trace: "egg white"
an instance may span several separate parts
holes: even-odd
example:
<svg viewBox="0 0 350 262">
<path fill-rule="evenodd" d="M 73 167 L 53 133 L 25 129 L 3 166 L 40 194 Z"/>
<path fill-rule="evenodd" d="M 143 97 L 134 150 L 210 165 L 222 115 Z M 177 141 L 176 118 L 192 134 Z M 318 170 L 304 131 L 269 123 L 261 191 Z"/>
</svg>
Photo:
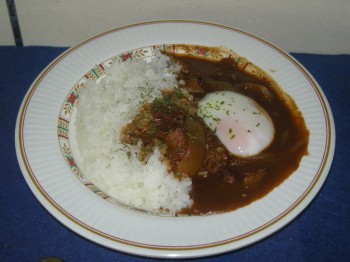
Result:
<svg viewBox="0 0 350 262">
<path fill-rule="evenodd" d="M 272 119 L 266 111 L 256 102 L 252 99 L 236 92 L 228 91 L 220 91 L 207 94 L 199 103 L 197 114 L 203 119 L 205 123 L 217 136 L 226 148 L 234 155 L 242 157 L 250 157 L 258 154 L 271 144 L 275 131 Z"/>
</svg>

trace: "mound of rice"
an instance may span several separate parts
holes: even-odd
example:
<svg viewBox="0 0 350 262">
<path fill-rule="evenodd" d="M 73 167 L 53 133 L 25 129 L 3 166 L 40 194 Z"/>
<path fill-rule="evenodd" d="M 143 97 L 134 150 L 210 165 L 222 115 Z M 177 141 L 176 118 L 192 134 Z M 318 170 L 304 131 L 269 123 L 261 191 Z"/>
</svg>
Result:
<svg viewBox="0 0 350 262">
<path fill-rule="evenodd" d="M 190 206 L 192 202 L 189 196 L 191 185 L 191 178 L 179 180 L 167 171 L 166 165 L 161 162 L 161 153 L 156 149 L 146 163 L 140 162 L 136 154 L 137 147 L 128 146 L 121 144 L 120 139 L 121 128 L 136 115 L 141 104 L 148 103 L 161 96 L 161 89 L 172 89 L 178 86 L 176 75 L 180 69 L 180 66 L 171 62 L 170 58 L 158 52 L 156 57 L 148 63 L 141 59 L 129 60 L 122 63 L 116 63 L 106 70 L 106 76 L 97 83 L 93 81 L 87 82 L 86 86 L 79 91 L 79 97 L 76 104 L 77 113 L 75 121 L 76 139 L 81 161 L 81 168 L 84 174 L 97 186 L 103 191 L 118 200 L 131 206 L 148 210 L 168 209 L 171 214 L 186 207 Z"/>
</svg>

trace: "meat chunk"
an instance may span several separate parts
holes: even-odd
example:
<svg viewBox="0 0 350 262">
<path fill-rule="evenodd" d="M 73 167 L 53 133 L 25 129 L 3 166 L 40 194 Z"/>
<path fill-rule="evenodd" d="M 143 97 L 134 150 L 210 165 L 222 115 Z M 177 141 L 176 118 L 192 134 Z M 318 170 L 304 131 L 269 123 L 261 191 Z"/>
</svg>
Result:
<svg viewBox="0 0 350 262">
<path fill-rule="evenodd" d="M 192 78 L 187 81 L 186 86 L 190 93 L 195 96 L 200 97 L 204 96 L 205 94 L 205 92 L 200 83 L 198 79 Z"/>
<path fill-rule="evenodd" d="M 262 168 L 252 171 L 247 171 L 245 172 L 243 181 L 246 188 L 250 188 L 258 185 L 266 174 L 266 170 Z"/>
<path fill-rule="evenodd" d="M 167 152 L 169 160 L 178 160 L 183 159 L 187 151 L 188 145 L 188 139 L 185 130 L 182 128 L 177 128 L 173 131 L 168 133 L 165 137 L 165 141 L 167 145 Z"/>
</svg>

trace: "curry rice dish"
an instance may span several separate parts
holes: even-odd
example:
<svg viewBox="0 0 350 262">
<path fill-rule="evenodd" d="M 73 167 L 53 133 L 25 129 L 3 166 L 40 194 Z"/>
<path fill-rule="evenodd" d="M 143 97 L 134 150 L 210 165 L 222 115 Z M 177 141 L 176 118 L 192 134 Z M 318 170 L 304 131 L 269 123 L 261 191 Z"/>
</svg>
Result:
<svg viewBox="0 0 350 262">
<path fill-rule="evenodd" d="M 309 134 L 302 116 L 292 99 L 280 89 L 276 83 L 268 78 L 259 78 L 239 68 L 233 58 L 224 58 L 219 61 L 212 61 L 187 55 L 166 55 L 159 53 L 149 64 L 140 59 L 114 64 L 100 84 L 90 83 L 82 89 L 77 105 L 77 139 L 79 151 L 82 157 L 82 170 L 90 180 L 104 191 L 122 202 L 137 208 L 149 210 L 155 209 L 167 211 L 172 215 L 207 215 L 232 211 L 249 204 L 265 195 L 281 183 L 297 169 L 301 160 L 307 153 Z M 96 123 L 97 132 L 90 131 Z M 95 135 L 100 135 L 99 141 L 94 141 Z M 102 143 L 103 150 L 96 150 Z M 128 78 L 139 78 L 135 80 L 124 80 Z"/>
</svg>

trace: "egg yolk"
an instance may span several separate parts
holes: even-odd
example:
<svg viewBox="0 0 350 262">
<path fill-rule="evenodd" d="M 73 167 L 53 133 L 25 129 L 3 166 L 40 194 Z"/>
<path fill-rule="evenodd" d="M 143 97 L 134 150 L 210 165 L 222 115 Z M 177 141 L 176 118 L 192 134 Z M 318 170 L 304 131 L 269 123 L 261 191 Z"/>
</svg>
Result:
<svg viewBox="0 0 350 262">
<path fill-rule="evenodd" d="M 273 123 L 268 113 L 257 103 L 252 99 L 244 95 L 230 91 L 221 91 L 207 94 L 199 103 L 197 114 L 203 119 L 205 123 L 217 136 L 226 148 L 234 155 L 242 157 L 250 157 L 258 154 L 271 144 L 275 131 Z"/>
</svg>

